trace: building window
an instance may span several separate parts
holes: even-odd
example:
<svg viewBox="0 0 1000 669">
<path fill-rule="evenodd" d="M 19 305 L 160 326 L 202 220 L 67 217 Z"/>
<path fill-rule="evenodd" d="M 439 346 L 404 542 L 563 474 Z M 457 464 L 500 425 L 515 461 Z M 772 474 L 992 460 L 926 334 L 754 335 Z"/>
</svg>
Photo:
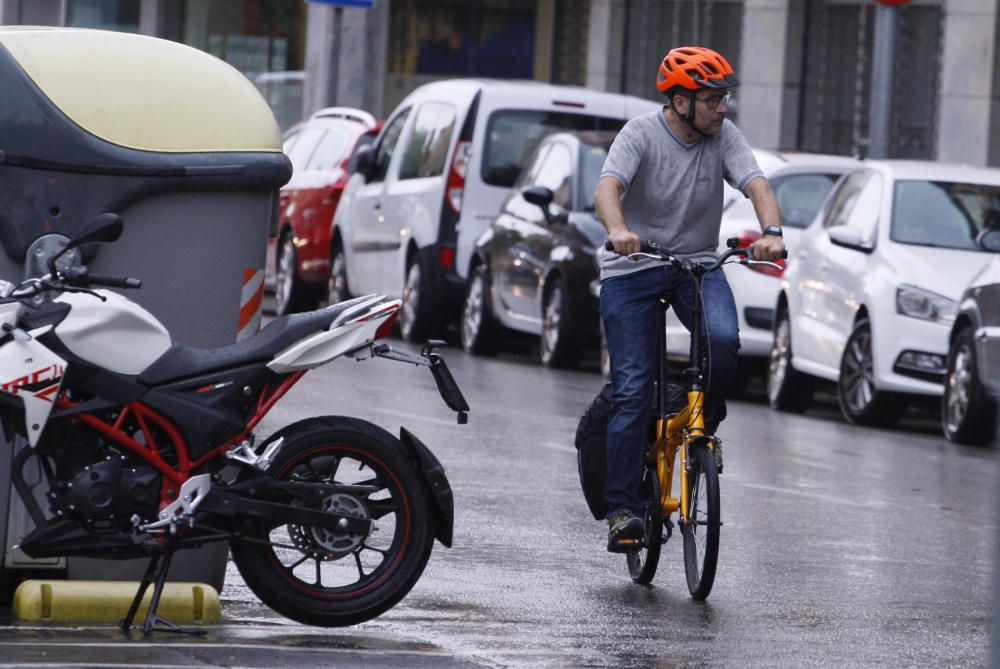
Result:
<svg viewBox="0 0 1000 669">
<path fill-rule="evenodd" d="M 163 31 L 164 36 L 205 51 L 229 63 L 253 81 L 270 105 L 281 129 L 286 129 L 301 119 L 303 106 L 306 5 L 302 0 L 172 0 L 166 4 Z"/>
<path fill-rule="evenodd" d="M 73 27 L 103 29 L 124 32 L 138 32 L 139 24 L 140 0 L 69 0 L 66 6 L 66 25 Z"/>
</svg>

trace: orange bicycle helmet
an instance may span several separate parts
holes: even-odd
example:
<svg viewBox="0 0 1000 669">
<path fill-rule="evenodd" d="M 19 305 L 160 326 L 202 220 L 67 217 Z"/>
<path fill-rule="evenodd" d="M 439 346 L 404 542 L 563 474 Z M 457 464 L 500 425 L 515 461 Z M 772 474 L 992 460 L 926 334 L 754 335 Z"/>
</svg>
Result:
<svg viewBox="0 0 1000 669">
<path fill-rule="evenodd" d="M 730 63 L 719 52 L 703 47 L 680 47 L 671 50 L 660 64 L 657 79 L 657 87 L 660 92 L 667 95 L 675 86 L 690 90 L 702 88 L 726 88 L 738 86 L 739 82 Z"/>
</svg>

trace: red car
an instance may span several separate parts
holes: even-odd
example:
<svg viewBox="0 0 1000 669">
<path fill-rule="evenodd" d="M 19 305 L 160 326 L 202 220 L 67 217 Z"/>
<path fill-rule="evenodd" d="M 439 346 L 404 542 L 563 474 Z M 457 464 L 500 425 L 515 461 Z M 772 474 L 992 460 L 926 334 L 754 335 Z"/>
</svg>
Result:
<svg viewBox="0 0 1000 669">
<path fill-rule="evenodd" d="M 279 229 L 277 237 L 269 242 L 266 264 L 266 285 L 274 291 L 276 313 L 280 315 L 313 309 L 325 302 L 346 299 L 341 270 L 331 261 L 332 249 L 330 235 L 333 216 L 350 173 L 350 161 L 357 148 L 373 141 L 382 125 L 372 115 L 360 109 L 333 107 L 319 110 L 306 120 L 290 129 L 284 136 L 283 150 L 292 163 L 293 173 L 290 181 L 281 190 L 279 208 Z"/>
</svg>

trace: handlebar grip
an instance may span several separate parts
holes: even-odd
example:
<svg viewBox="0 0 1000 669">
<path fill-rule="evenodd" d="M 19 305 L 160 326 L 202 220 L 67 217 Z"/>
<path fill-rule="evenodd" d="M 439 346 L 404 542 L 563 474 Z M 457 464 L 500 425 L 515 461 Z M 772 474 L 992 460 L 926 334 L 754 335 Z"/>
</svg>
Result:
<svg viewBox="0 0 1000 669">
<path fill-rule="evenodd" d="M 660 251 L 657 246 L 651 242 L 647 241 L 640 242 L 639 252 L 644 253 L 656 253 Z M 613 252 L 615 251 L 613 243 L 609 240 L 607 240 L 604 246 L 605 250 Z"/>
<path fill-rule="evenodd" d="M 131 289 L 136 289 L 141 288 L 142 284 L 141 280 L 129 277 L 121 276 L 95 274 L 91 273 L 88 277 L 88 280 L 91 285 L 100 285 L 108 287 Z"/>
</svg>

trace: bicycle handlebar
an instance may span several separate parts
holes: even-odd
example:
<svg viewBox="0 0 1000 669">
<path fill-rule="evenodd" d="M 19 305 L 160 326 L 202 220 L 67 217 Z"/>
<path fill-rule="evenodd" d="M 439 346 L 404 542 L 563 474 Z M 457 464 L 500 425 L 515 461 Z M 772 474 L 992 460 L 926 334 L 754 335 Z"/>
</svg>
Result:
<svg viewBox="0 0 1000 669">
<path fill-rule="evenodd" d="M 656 243 L 648 240 L 640 243 L 640 249 L 639 253 L 629 254 L 627 257 L 633 260 L 637 260 L 644 256 L 670 263 L 681 269 L 689 269 L 689 263 L 660 248 Z M 754 260 L 750 254 L 752 250 L 748 247 L 734 247 L 723 252 L 715 262 L 703 268 L 706 273 L 716 270 L 734 255 L 744 256 L 739 264 L 764 264 L 775 265 L 768 261 Z M 614 245 L 609 239 L 605 244 L 604 248 L 609 251 L 614 251 Z M 787 259 L 788 255 L 787 249 L 782 252 L 781 259 Z"/>
</svg>

